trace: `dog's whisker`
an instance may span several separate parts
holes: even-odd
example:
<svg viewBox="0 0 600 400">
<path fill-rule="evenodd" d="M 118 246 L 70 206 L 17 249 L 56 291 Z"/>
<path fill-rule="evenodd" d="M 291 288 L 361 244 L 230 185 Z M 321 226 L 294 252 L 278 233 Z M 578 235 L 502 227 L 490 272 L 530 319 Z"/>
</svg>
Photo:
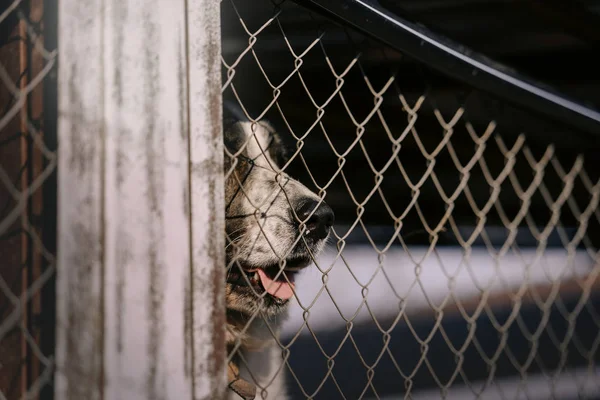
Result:
<svg viewBox="0 0 600 400">
<path fill-rule="evenodd" d="M 227 232 L 226 235 L 226 239 L 230 241 L 235 240 L 243 236 L 236 237 L 232 239 L 232 237 L 236 234 L 245 230 L 247 226 L 243 226 L 231 232 Z"/>
<path fill-rule="evenodd" d="M 226 248 L 234 244 L 241 242 L 243 238 L 245 237 L 241 236 L 234 239 L 229 239 L 228 238 L 229 242 L 225 247 Z"/>
</svg>

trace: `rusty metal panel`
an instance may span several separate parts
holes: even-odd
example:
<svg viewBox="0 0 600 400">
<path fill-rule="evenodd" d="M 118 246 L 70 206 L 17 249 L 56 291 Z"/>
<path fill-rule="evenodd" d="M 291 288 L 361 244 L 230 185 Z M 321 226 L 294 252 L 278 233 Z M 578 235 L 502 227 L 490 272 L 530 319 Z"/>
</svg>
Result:
<svg viewBox="0 0 600 400">
<path fill-rule="evenodd" d="M 195 399 L 217 399 L 222 396 L 221 389 L 225 387 L 225 311 L 224 274 L 225 270 L 224 205 L 223 147 L 221 117 L 221 76 L 220 72 L 221 44 L 220 1 L 198 0 L 188 4 L 189 65 L 190 115 L 190 153 L 193 279 L 191 288 L 193 307 L 193 327 Z"/>
<path fill-rule="evenodd" d="M 218 397 L 224 386 L 224 350 L 223 251 L 222 140 L 220 130 L 220 36 L 217 4 L 189 5 L 185 0 L 63 0 L 59 9 L 61 54 L 60 79 L 59 259 L 58 282 L 59 301 L 57 399 L 193 399 Z"/>
<path fill-rule="evenodd" d="M 29 254 L 23 252 L 24 260 L 28 258 L 31 264 L 29 276 L 25 277 L 22 288 L 23 293 L 34 282 L 39 280 L 43 271 L 44 256 L 41 251 L 32 251 L 35 247 L 30 234 L 22 239 L 30 247 Z M 31 91 L 28 103 L 29 115 L 22 111 L 22 132 L 28 131 L 29 121 L 41 121 L 43 117 L 43 101 L 44 93 L 43 86 L 39 85 Z M 40 343 L 41 337 L 41 327 L 35 324 L 35 319 L 41 315 L 42 311 L 41 291 L 32 296 L 29 312 L 24 314 L 23 321 L 24 326 L 29 325 L 29 331 L 36 343 Z M 42 176 L 45 168 L 45 157 L 41 149 L 36 146 L 30 146 L 30 153 L 23 152 L 23 164 L 27 164 L 27 158 L 30 165 L 28 174 L 34 177 Z M 43 215 L 43 206 L 44 202 L 42 189 L 32 193 L 29 207 L 31 216 L 22 215 L 22 222 L 25 227 L 30 225 L 30 218 Z M 40 52 L 32 51 L 29 61 L 30 76 L 37 76 L 43 72 L 45 60 Z M 29 354 L 28 374 L 23 373 L 32 381 L 38 378 L 44 369 L 40 362 L 39 358 Z M 34 21 L 43 21 L 44 4 L 42 0 L 31 0 L 30 5 L 30 18 Z M 37 237 L 41 238 L 43 234 L 41 226 L 30 228 Z M 31 354 L 27 340 L 22 338 L 22 348 Z M 27 382 L 23 389 L 24 393 L 33 382 Z M 25 25 L 21 23 L 23 36 L 27 34 Z M 39 392 L 29 399 L 39 399 Z M 43 124 L 40 124 L 42 135 L 44 130 Z M 22 149 L 26 148 L 25 143 L 23 143 Z M 21 141 L 26 142 L 24 136 Z"/>
</svg>

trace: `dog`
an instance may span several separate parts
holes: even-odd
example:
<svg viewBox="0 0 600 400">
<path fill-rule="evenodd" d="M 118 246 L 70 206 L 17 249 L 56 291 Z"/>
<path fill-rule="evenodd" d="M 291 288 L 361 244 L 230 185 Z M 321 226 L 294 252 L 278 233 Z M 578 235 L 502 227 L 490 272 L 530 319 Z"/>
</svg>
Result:
<svg viewBox="0 0 600 400">
<path fill-rule="evenodd" d="M 294 293 L 294 278 L 297 273 L 311 264 L 324 248 L 334 222 L 334 212 L 319 196 L 281 170 L 288 158 L 281 138 L 268 121 L 252 122 L 238 118 L 226 120 L 224 127 L 225 156 L 226 252 L 227 267 L 226 278 L 226 303 L 227 313 L 226 342 L 229 356 L 228 373 L 228 399 L 286 399 L 285 375 L 286 365 L 282 350 L 278 342 L 278 333 Z"/>
</svg>

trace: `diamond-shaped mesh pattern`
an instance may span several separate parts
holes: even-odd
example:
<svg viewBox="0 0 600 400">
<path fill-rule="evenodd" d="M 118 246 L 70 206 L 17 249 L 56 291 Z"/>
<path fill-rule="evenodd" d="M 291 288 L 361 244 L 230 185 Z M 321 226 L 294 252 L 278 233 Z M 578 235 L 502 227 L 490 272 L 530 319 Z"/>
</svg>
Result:
<svg viewBox="0 0 600 400">
<path fill-rule="evenodd" d="M 47 240 L 53 241 L 55 212 L 46 210 L 46 206 L 53 203 L 49 196 L 55 196 L 53 173 L 56 167 L 56 152 L 47 145 L 44 107 L 45 82 L 54 71 L 56 52 L 47 48 L 44 23 L 45 5 L 42 0 L 18 0 L 7 2 L 0 12 L 0 104 L 2 111 L 0 118 L 0 259 L 0 380 L 0 399 L 36 399 L 51 390 L 53 363 L 52 351 L 54 334 L 53 318 L 54 300 L 48 297 L 53 291 L 54 263 L 53 246 L 47 247 Z"/>
<path fill-rule="evenodd" d="M 249 208 L 242 215 L 228 210 L 228 276 L 238 276 L 258 303 L 269 297 L 252 281 L 255 264 L 248 265 L 248 251 L 275 253 L 281 260 L 293 253 L 294 246 L 306 244 L 309 220 L 300 220 L 286 174 L 300 181 L 335 211 L 336 219 L 326 250 L 315 258 L 314 265 L 296 275 L 289 319 L 282 322 L 259 306 L 244 317 L 231 310 L 227 320 L 238 328 L 229 331 L 229 362 L 252 369 L 249 337 L 256 336 L 256 326 L 262 326 L 276 342 L 282 357 L 266 378 L 250 372 L 249 382 L 256 385 L 258 397 L 278 393 L 276 374 L 285 375 L 291 398 L 371 398 L 454 395 L 458 398 L 535 398 L 588 397 L 600 391 L 596 372 L 600 324 L 598 288 L 600 228 L 600 184 L 597 160 L 531 138 L 528 127 L 495 117 L 502 108 L 482 94 L 433 73 L 398 52 L 341 27 L 290 2 L 223 0 L 223 98 L 239 106 L 255 134 L 227 153 L 227 206 L 244 197 Z M 245 152 L 257 142 L 262 119 L 269 120 L 289 147 L 288 159 L 276 167 L 257 155 L 249 159 Z M 272 233 L 268 222 L 279 197 L 288 199 L 290 215 L 277 214 L 297 232 L 288 249 L 279 252 L 283 232 Z M 274 182 L 265 195 L 256 197 L 263 183 L 251 176 L 259 170 Z M 249 251 L 240 232 L 250 224 L 257 225 Z M 288 284 L 292 273 L 278 272 Z M 269 155 L 272 147 L 258 146 Z"/>
</svg>

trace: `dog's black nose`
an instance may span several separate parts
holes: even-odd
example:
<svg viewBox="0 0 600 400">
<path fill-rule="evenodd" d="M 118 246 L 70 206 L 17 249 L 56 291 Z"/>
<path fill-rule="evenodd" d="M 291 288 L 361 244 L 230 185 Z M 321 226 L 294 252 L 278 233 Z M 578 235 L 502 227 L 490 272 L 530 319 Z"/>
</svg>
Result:
<svg viewBox="0 0 600 400">
<path fill-rule="evenodd" d="M 320 202 L 311 199 L 303 202 L 301 206 L 296 211 L 298 218 L 306 224 L 306 235 L 314 238 L 315 239 L 322 239 L 326 238 L 334 222 L 334 214 L 332 209 L 324 202 L 318 203 Z"/>
</svg>

